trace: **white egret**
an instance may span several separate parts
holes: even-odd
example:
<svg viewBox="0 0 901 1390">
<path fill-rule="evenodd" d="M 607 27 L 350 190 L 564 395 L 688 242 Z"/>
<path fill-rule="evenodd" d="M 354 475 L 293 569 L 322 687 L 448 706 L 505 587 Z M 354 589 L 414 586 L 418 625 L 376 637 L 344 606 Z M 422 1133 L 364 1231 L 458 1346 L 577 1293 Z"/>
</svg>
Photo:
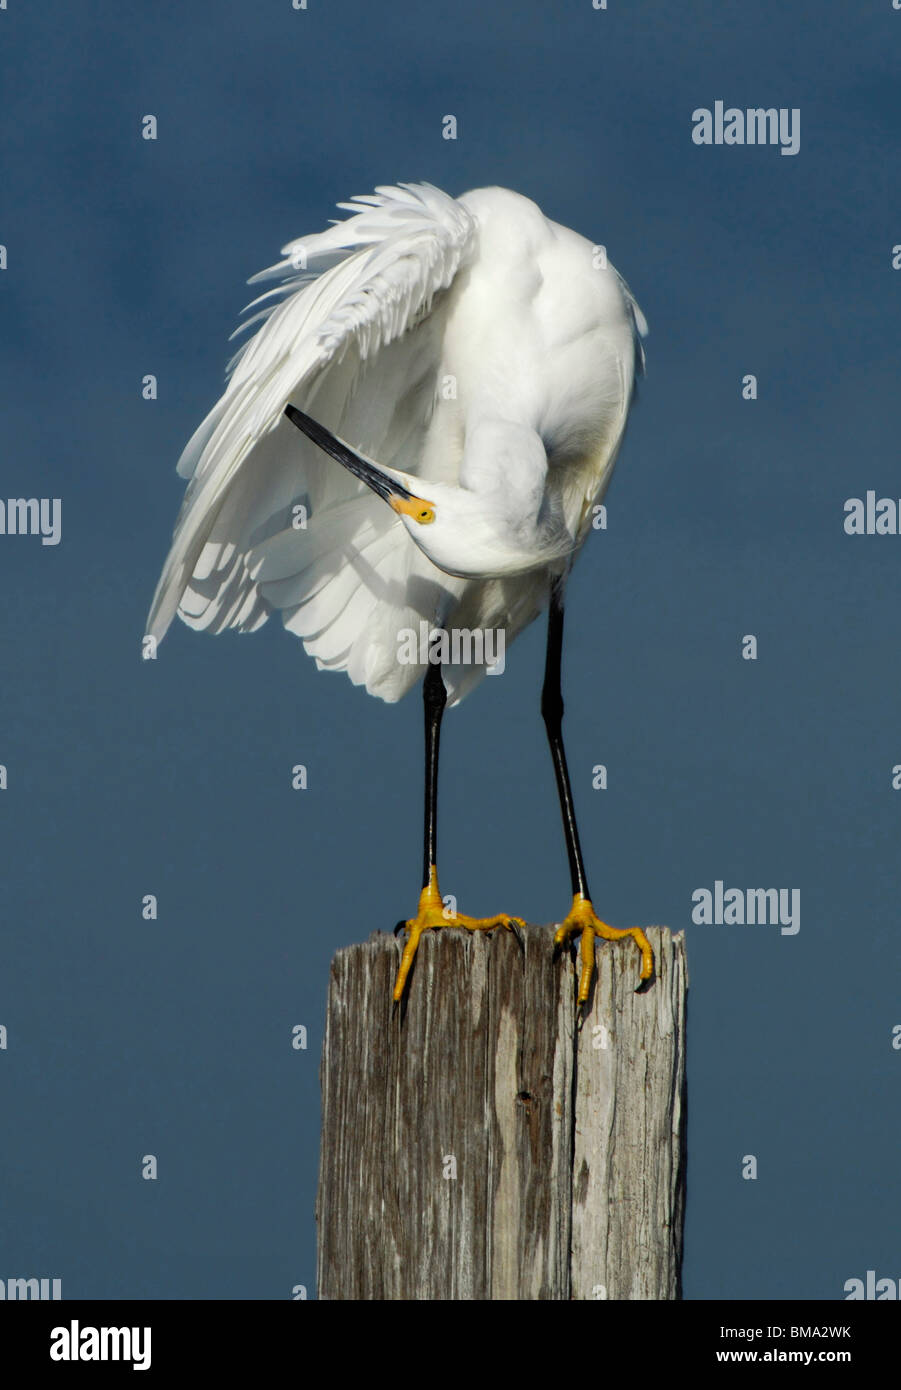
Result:
<svg viewBox="0 0 901 1390">
<path fill-rule="evenodd" d="M 560 945 L 581 934 L 580 1007 L 590 994 L 595 938 L 633 937 L 641 953 L 641 981 L 653 974 L 652 948 L 640 928 L 614 929 L 597 916 L 589 895 L 563 746 L 560 672 L 566 579 L 611 476 L 640 369 L 645 321 L 625 282 L 592 242 L 545 217 L 533 201 L 502 188 L 477 189 L 454 200 L 429 184 L 402 184 L 338 205 L 351 216 L 285 246 L 279 263 L 255 278 L 280 282 L 254 302 L 256 332 L 232 361 L 226 390 L 185 448 L 177 470 L 190 481 L 148 620 L 147 633 L 159 642 L 176 613 L 194 629 L 253 631 L 276 609 L 322 669 L 341 671 L 387 702 L 397 700 L 423 675 L 426 734 L 426 793 L 422 889 L 416 914 L 409 921 L 393 998 L 401 1000 L 422 931 L 450 927 L 481 930 L 520 922 L 506 915 L 476 919 L 445 909 L 437 871 L 437 784 L 439 733 L 445 704 L 458 702 L 486 672 L 486 662 L 443 651 L 437 637 L 423 664 L 399 660 L 400 632 L 503 632 L 507 643 L 549 605 L 547 656 L 541 708 L 553 757 L 574 899 L 554 939 Z"/>
</svg>

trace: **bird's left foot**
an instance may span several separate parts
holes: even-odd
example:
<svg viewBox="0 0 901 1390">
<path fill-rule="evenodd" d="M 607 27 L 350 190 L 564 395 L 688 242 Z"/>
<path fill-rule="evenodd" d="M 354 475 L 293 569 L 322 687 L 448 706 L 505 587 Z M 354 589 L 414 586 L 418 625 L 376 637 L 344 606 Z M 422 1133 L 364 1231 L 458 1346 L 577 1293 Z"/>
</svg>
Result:
<svg viewBox="0 0 901 1390">
<path fill-rule="evenodd" d="M 438 886 L 437 873 L 433 867 L 429 884 L 422 889 L 416 916 L 404 923 L 407 935 L 393 993 L 393 999 L 396 1004 L 402 999 L 407 981 L 423 932 L 444 928 L 462 928 L 469 931 L 486 931 L 501 927 L 511 930 L 525 926 L 523 919 L 507 914 L 484 918 L 477 918 L 452 911 L 445 906 Z"/>
<path fill-rule="evenodd" d="M 595 936 L 612 941 L 632 936 L 641 953 L 640 982 L 651 979 L 654 968 L 654 958 L 651 946 L 644 932 L 639 928 L 618 929 L 610 926 L 598 918 L 590 899 L 577 894 L 574 898 L 570 913 L 556 931 L 554 939 L 555 947 L 561 947 L 577 934 L 581 933 L 581 966 L 577 997 L 577 1008 L 581 1009 L 588 999 L 594 967 L 595 955 Z"/>
</svg>

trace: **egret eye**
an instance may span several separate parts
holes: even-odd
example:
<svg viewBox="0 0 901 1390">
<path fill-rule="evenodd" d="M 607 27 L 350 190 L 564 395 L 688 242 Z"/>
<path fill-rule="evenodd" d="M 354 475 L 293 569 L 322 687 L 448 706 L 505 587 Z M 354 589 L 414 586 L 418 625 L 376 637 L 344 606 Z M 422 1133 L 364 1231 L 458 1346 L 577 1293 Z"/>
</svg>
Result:
<svg viewBox="0 0 901 1390">
<path fill-rule="evenodd" d="M 390 505 L 395 512 L 406 516 L 420 525 L 427 525 L 434 521 L 435 517 L 434 505 L 427 500 L 410 494 L 403 496 L 392 496 L 387 499 Z"/>
</svg>

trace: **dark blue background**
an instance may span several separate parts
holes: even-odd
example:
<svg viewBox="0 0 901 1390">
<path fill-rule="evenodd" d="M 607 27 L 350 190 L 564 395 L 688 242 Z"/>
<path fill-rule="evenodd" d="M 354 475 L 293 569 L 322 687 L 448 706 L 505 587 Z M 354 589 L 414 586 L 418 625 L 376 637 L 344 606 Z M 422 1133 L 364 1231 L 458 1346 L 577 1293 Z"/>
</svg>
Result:
<svg viewBox="0 0 901 1390">
<path fill-rule="evenodd" d="M 218 395 L 246 280 L 293 237 L 323 227 L 339 200 L 387 181 L 426 179 L 453 193 L 496 182 L 532 196 L 550 216 L 605 244 L 649 317 L 648 372 L 609 497 L 609 531 L 592 535 L 572 578 L 566 658 L 569 752 L 596 903 L 609 921 L 687 927 L 691 975 L 689 1193 L 684 1291 L 689 1298 L 838 1298 L 850 1276 L 901 1274 L 898 1232 L 898 947 L 899 693 L 898 538 L 845 536 L 842 502 L 869 489 L 899 497 L 897 293 L 900 14 L 885 0 L 870 4 L 634 0 L 596 12 L 590 4 L 313 0 L 299 13 L 288 3 L 10 3 L 1 14 L 0 239 L 9 252 L 0 280 L 0 495 L 63 498 L 63 543 L 0 536 L 0 759 L 10 771 L 0 802 L 0 1018 L 10 1035 L 0 1059 L 0 1276 L 62 1277 L 64 1297 L 289 1298 L 295 1283 L 314 1289 L 319 1056 L 329 960 L 336 949 L 412 911 L 419 879 L 420 704 L 383 705 L 312 663 L 275 620 L 256 636 L 197 636 L 177 624 L 154 664 L 138 659 L 144 619 L 183 490 L 172 469 L 183 443 Z M 509 653 L 507 670 L 447 717 L 443 779 L 443 885 L 469 911 L 515 910 L 538 922 L 559 919 L 568 901 L 565 859 L 538 708 L 543 632 L 536 624 Z M 693 145 L 690 113 L 715 102 L 801 108 L 801 153 Z M 691 893 L 720 879 L 729 885 L 800 888 L 801 928 L 691 926 Z M 291 791 L 290 768 L 308 764 L 309 790 Z M 159 1156 L 159 1181 L 141 1180 L 143 1154 Z M 609 765 L 609 791 L 590 789 L 596 762 Z M 758 374 L 759 400 L 741 400 L 741 377 Z M 159 921 L 141 920 L 145 893 L 159 895 Z M 743 634 L 757 634 L 759 660 L 741 660 Z M 741 1179 L 742 1155 L 758 1156 L 759 1180 Z M 142 400 L 144 374 L 159 376 L 159 400 Z M 146 112 L 160 121 L 155 144 L 140 138 Z M 459 119 L 457 142 L 440 138 L 445 113 Z M 308 1050 L 291 1050 L 294 1024 L 308 1026 Z"/>
</svg>

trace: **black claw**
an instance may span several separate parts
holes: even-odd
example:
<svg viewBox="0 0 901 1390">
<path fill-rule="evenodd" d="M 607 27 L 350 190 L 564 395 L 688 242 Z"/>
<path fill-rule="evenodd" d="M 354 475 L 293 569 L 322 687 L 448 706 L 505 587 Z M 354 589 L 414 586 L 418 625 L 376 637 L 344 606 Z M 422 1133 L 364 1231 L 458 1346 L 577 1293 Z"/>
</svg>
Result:
<svg viewBox="0 0 901 1390">
<path fill-rule="evenodd" d="M 406 930 L 406 920 L 402 920 L 398 922 L 393 930 L 393 935 L 396 937 L 402 932 Z"/>
<path fill-rule="evenodd" d="M 522 951 L 525 951 L 524 939 L 521 930 L 515 922 L 511 921 L 508 924 L 508 929 L 512 931 Z"/>
</svg>

